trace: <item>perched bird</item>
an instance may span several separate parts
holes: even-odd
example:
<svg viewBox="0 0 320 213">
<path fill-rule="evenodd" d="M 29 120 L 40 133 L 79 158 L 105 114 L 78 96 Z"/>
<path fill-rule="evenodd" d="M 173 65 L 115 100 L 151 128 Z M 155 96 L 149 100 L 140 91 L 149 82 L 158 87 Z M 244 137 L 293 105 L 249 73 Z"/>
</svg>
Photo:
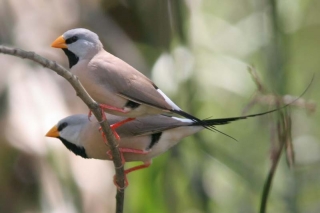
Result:
<svg viewBox="0 0 320 213">
<path fill-rule="evenodd" d="M 67 31 L 52 43 L 52 47 L 57 48 L 61 48 L 67 56 L 69 61 L 70 71 L 77 76 L 84 87 L 93 99 L 99 103 L 101 108 L 106 112 L 112 114 L 127 117 L 124 123 L 132 120 L 137 117 L 167 113 L 174 113 L 197 122 L 201 122 L 201 120 L 183 111 L 172 101 L 148 78 L 140 72 L 122 60 L 104 50 L 97 34 L 86 29 L 80 28 Z M 114 125 L 112 129 L 120 125 Z"/>
<path fill-rule="evenodd" d="M 267 112 L 238 117 L 215 119 L 205 119 L 200 122 L 189 119 L 173 117 L 165 115 L 155 115 L 138 118 L 121 126 L 117 130 L 120 137 L 119 148 L 125 162 L 136 161 L 141 161 L 145 164 L 125 170 L 125 174 L 150 166 L 152 158 L 162 154 L 175 145 L 182 139 L 196 133 L 205 128 L 220 132 L 214 127 L 217 125 L 223 125 L 233 121 L 268 114 L 277 110 L 272 110 Z M 61 120 L 53 127 L 49 131 L 46 135 L 48 137 L 54 137 L 60 139 L 67 148 L 75 154 L 85 158 L 90 158 L 107 160 L 111 160 L 112 157 L 109 153 L 109 147 L 104 144 L 104 140 L 101 136 L 98 130 L 100 124 L 95 118 L 90 122 L 85 114 L 77 114 L 65 118 Z M 109 114 L 105 114 L 110 124 L 114 124 L 119 122 L 125 118 Z"/>
</svg>

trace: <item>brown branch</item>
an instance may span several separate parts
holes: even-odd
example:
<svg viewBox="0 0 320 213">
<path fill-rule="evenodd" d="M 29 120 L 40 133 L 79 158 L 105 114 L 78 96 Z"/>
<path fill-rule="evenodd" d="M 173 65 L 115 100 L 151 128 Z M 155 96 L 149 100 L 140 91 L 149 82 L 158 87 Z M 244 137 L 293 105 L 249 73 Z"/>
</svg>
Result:
<svg viewBox="0 0 320 213">
<path fill-rule="evenodd" d="M 103 121 L 102 114 L 101 110 L 99 106 L 90 96 L 84 88 L 76 76 L 62 66 L 55 62 L 42 57 L 33 52 L 30 52 L 15 48 L 7 47 L 0 45 L 0 53 L 6 54 L 19 57 L 24 59 L 28 59 L 33 61 L 45 67 L 50 69 L 67 80 L 71 84 L 75 90 L 77 94 L 93 113 L 99 122 L 110 146 L 110 149 L 112 153 L 116 176 L 116 182 L 120 188 L 124 188 L 125 184 L 125 175 L 120 153 L 118 147 L 118 145 L 114 137 L 107 120 Z M 124 190 L 118 190 L 116 197 L 116 213 L 123 213 L 124 194 Z"/>
</svg>

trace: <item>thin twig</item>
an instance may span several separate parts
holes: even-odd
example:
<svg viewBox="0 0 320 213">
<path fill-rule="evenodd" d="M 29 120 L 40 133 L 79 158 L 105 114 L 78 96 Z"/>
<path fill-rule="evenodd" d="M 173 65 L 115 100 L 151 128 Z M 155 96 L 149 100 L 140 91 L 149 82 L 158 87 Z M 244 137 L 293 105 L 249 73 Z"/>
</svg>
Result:
<svg viewBox="0 0 320 213">
<path fill-rule="evenodd" d="M 263 188 L 260 207 L 260 213 L 265 213 L 267 208 L 267 203 L 272 184 L 272 181 L 276 171 L 283 149 L 287 144 L 287 143 L 291 142 L 291 120 L 290 116 L 287 111 L 283 112 L 279 110 L 279 116 L 277 124 L 277 128 L 278 142 L 279 146 L 271 151 L 271 167 L 269 171 L 268 175 Z M 293 159 L 290 159 L 290 155 L 289 157 L 290 160 L 293 164 Z M 287 159 L 288 161 L 288 157 L 287 155 Z"/>
<path fill-rule="evenodd" d="M 264 94 L 267 92 L 267 91 L 258 75 L 258 73 L 257 73 L 255 68 L 252 66 L 248 66 L 248 71 L 250 74 L 252 78 L 252 79 L 255 83 L 257 87 L 258 92 Z"/>
<path fill-rule="evenodd" d="M 310 113 L 314 113 L 316 109 L 317 104 L 313 101 L 306 100 L 301 97 L 294 96 L 290 95 L 276 96 L 278 95 L 268 94 L 264 94 L 256 93 L 251 101 L 247 104 L 242 112 L 242 114 L 246 114 L 248 110 L 250 110 L 255 104 L 259 104 L 271 106 L 276 106 L 278 102 L 282 102 L 284 105 L 289 104 L 292 106 L 303 109 L 307 110 Z"/>
<path fill-rule="evenodd" d="M 294 149 L 292 141 L 292 136 L 291 132 L 292 126 L 292 121 L 290 116 L 287 117 L 287 121 L 288 137 L 286 139 L 285 143 L 285 147 L 287 163 L 290 169 L 292 169 L 294 167 L 295 163 L 295 156 Z"/>
<path fill-rule="evenodd" d="M 75 90 L 77 94 L 93 113 L 99 122 L 110 146 L 110 149 L 112 153 L 116 176 L 116 182 L 120 188 L 124 188 L 125 184 L 125 175 L 120 153 L 117 147 L 117 143 L 114 137 L 107 120 L 103 121 L 102 113 L 100 108 L 98 104 L 93 100 L 84 88 L 76 76 L 62 66 L 55 62 L 47 59 L 33 52 L 30 52 L 15 48 L 8 47 L 0 45 L 0 53 L 16 56 L 24 59 L 28 59 L 33 61 L 45 67 L 50 69 L 67 80 L 71 84 Z M 116 213 L 123 213 L 124 195 L 124 190 L 118 190 L 116 197 Z"/>
<path fill-rule="evenodd" d="M 283 149 L 285 148 L 287 162 L 290 168 L 293 168 L 294 164 L 294 151 L 292 143 L 291 128 L 291 119 L 289 114 L 286 110 L 285 112 L 279 111 L 279 116 L 277 126 L 272 129 L 271 150 L 271 166 L 268 173 L 266 181 L 265 181 L 262 193 L 260 207 L 260 213 L 265 213 L 267 208 L 267 203 L 272 185 L 272 183 L 281 155 Z M 257 103 L 271 106 L 276 106 L 279 108 L 280 103 L 285 105 L 289 104 L 296 107 L 305 109 L 312 113 L 316 110 L 316 105 L 314 102 L 302 99 L 302 97 L 296 97 L 289 95 L 279 96 L 272 94 L 268 94 L 267 90 L 258 76 L 257 72 L 253 67 L 249 67 L 248 71 L 251 73 L 252 78 L 256 85 L 257 89 L 252 99 L 248 105 L 244 108 L 243 113 L 247 111 L 251 108 Z M 276 139 L 274 138 L 277 133 L 278 138 Z"/>
<path fill-rule="evenodd" d="M 276 106 L 279 102 L 285 104 L 285 105 L 290 104 L 290 106 L 294 106 L 298 108 L 306 109 L 309 113 L 314 113 L 316 109 L 317 104 L 313 101 L 306 100 L 301 97 L 298 97 L 290 95 L 284 95 L 280 96 L 269 93 L 265 86 L 260 79 L 256 70 L 251 66 L 248 67 L 248 72 L 249 72 L 257 88 L 249 103 L 246 105 L 242 111 L 242 114 L 245 115 L 251 108 L 257 104 L 259 104 L 271 106 Z"/>
</svg>

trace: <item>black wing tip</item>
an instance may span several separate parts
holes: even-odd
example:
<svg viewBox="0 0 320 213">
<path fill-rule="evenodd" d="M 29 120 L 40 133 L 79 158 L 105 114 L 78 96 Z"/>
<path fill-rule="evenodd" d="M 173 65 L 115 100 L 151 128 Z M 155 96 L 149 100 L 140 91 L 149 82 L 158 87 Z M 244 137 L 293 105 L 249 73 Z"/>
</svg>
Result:
<svg viewBox="0 0 320 213">
<path fill-rule="evenodd" d="M 169 110 L 172 112 L 179 115 L 192 120 L 195 121 L 201 122 L 202 120 L 190 114 L 189 114 L 186 112 L 185 111 L 172 109 L 173 110 Z"/>
<path fill-rule="evenodd" d="M 194 122 L 190 125 L 197 126 L 202 126 L 207 129 L 211 131 L 217 131 L 212 124 L 208 123 L 206 120 L 202 120 L 192 115 L 187 113 L 187 112 L 180 110 L 171 110 L 171 112 L 175 113 L 188 119 L 192 120 Z"/>
</svg>

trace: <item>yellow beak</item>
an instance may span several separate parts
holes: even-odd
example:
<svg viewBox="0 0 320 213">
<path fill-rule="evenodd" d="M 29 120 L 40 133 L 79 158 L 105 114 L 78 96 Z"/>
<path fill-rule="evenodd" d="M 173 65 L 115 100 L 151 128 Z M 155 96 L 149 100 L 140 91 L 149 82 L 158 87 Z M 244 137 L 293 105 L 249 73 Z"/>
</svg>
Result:
<svg viewBox="0 0 320 213">
<path fill-rule="evenodd" d="M 56 138 L 60 136 L 57 126 L 56 125 L 54 126 L 49 130 L 45 136 L 48 137 L 55 137 Z"/>
<path fill-rule="evenodd" d="M 62 35 L 60 36 L 52 43 L 51 47 L 58 48 L 67 48 L 67 45 L 65 40 Z"/>
</svg>

